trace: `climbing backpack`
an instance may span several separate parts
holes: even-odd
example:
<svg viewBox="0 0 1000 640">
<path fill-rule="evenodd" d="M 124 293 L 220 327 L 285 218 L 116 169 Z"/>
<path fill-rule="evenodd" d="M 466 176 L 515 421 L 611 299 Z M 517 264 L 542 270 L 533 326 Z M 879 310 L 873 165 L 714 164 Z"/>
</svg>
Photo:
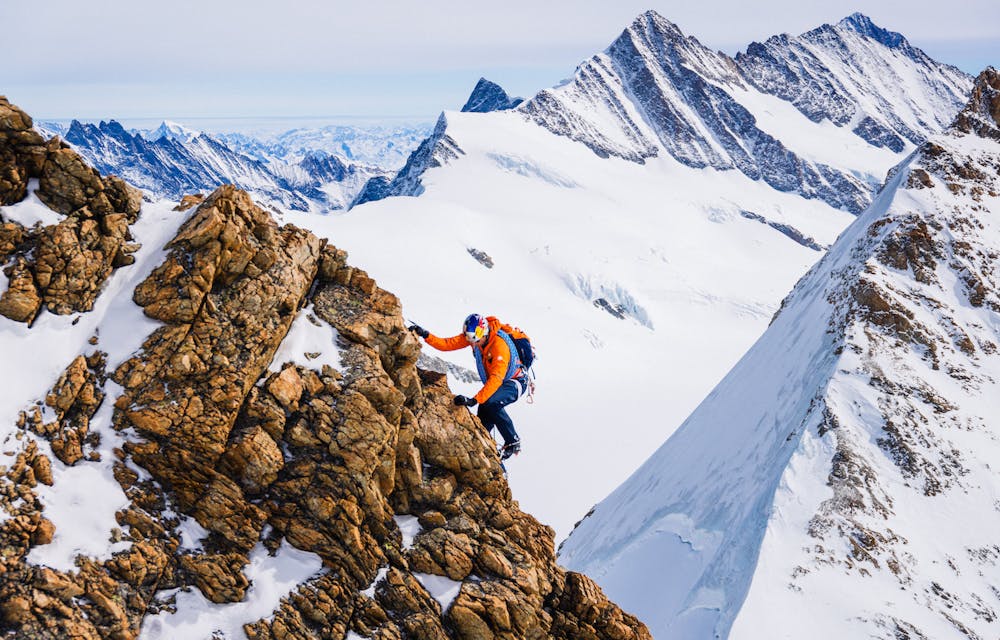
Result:
<svg viewBox="0 0 1000 640">
<path fill-rule="evenodd" d="M 526 372 L 531 369 L 535 356 L 535 352 L 528 336 L 519 328 L 508 325 L 501 325 L 501 330 L 509 335 L 514 345 L 521 363 Z"/>
<path fill-rule="evenodd" d="M 524 374 L 527 385 L 526 396 L 527 394 L 527 403 L 532 404 L 534 400 L 535 384 L 534 380 L 535 374 L 531 368 L 536 356 L 535 350 L 528 336 L 519 328 L 504 324 L 501 327 L 501 331 L 509 337 L 517 352 Z"/>
</svg>

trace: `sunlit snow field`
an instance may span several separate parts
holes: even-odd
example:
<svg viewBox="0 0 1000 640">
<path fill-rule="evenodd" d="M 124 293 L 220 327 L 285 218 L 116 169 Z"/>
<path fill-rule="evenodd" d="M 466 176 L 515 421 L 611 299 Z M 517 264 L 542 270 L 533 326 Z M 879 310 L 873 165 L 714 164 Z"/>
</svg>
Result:
<svg viewBox="0 0 1000 640">
<path fill-rule="evenodd" d="M 514 113 L 466 114 L 447 112 L 448 133 L 465 153 L 459 159 L 424 174 L 425 192 L 418 198 L 393 198 L 357 207 L 349 213 L 326 217 L 286 214 L 284 220 L 309 228 L 349 251 L 351 264 L 366 269 L 382 287 L 400 296 L 406 317 L 439 335 L 455 335 L 468 312 L 492 314 L 527 331 L 537 348 L 537 393 L 533 405 L 522 399 L 510 409 L 523 442 L 523 452 L 508 463 L 511 487 L 522 508 L 554 527 L 560 540 L 595 502 L 604 497 L 661 444 L 757 338 L 792 285 L 820 255 L 767 226 L 741 216 L 742 209 L 794 227 L 827 246 L 854 217 L 822 202 L 776 191 L 737 172 L 689 169 L 668 158 L 653 158 L 643 165 L 595 156 L 588 148 L 545 131 Z M 425 345 L 424 350 L 465 367 L 473 367 L 471 352 L 438 353 Z M 593 304 L 600 297 L 629 314 L 621 320 Z M 467 253 L 470 248 L 488 253 L 496 265 L 488 270 Z M 450 380 L 455 393 L 475 392 L 477 385 Z"/>
</svg>

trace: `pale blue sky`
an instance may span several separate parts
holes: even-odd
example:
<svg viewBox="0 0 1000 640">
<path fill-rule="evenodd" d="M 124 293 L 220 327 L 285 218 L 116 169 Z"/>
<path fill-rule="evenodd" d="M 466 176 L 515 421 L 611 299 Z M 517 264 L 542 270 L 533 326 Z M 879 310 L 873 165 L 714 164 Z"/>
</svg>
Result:
<svg viewBox="0 0 1000 640">
<path fill-rule="evenodd" d="M 311 0 L 262 1 L 180 0 L 155 4 L 138 0 L 1 0 L 0 23 L 6 25 L 0 44 L 0 92 L 39 118 L 176 118 L 252 116 L 406 116 L 431 119 L 444 108 L 459 108 L 480 75 L 499 82 L 512 93 L 527 96 L 572 74 L 576 64 L 606 47 L 636 15 L 652 7 L 706 45 L 731 54 L 751 43 L 781 32 L 797 34 L 860 10 L 882 26 L 899 32 L 934 57 L 975 74 L 989 63 L 1000 67 L 1000 2 L 989 0 L 947 2 L 925 0 L 805 3 L 800 0 L 760 0 L 756 2 L 639 2 L 510 0 L 486 3 L 452 0 L 370 0 L 354 2 Z"/>
</svg>

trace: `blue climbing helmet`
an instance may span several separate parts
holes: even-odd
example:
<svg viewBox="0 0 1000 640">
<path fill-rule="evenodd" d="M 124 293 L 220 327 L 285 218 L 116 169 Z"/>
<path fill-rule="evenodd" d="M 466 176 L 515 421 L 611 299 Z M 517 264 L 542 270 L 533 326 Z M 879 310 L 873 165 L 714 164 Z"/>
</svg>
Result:
<svg viewBox="0 0 1000 640">
<path fill-rule="evenodd" d="M 486 317 L 476 314 L 470 314 L 465 320 L 463 324 L 463 330 L 466 337 L 470 343 L 477 344 L 486 339 L 489 334 L 489 326 Z"/>
</svg>

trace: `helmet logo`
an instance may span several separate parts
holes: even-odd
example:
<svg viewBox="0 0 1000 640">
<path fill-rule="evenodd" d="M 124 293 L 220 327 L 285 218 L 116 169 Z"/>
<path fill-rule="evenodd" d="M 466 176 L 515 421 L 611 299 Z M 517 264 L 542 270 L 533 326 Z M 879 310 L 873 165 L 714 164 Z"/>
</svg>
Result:
<svg viewBox="0 0 1000 640">
<path fill-rule="evenodd" d="M 472 314 L 465 319 L 463 328 L 465 335 L 469 342 L 475 344 L 483 340 L 489 334 L 489 327 L 486 318 L 478 314 Z"/>
</svg>

